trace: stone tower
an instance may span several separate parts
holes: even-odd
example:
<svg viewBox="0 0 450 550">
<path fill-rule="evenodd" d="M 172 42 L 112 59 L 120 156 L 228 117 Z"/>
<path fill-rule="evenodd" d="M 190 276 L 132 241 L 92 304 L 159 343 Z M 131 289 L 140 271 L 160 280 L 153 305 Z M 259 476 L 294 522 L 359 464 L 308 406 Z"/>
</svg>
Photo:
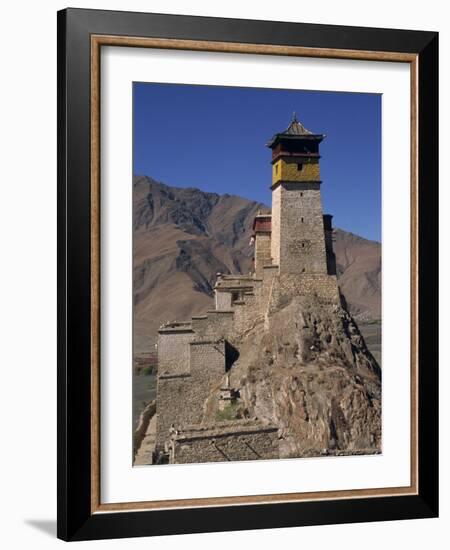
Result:
<svg viewBox="0 0 450 550">
<path fill-rule="evenodd" d="M 272 203 L 271 248 L 272 263 L 279 266 L 279 275 L 292 274 L 327 274 L 327 258 L 325 242 L 324 224 L 320 188 L 319 145 L 325 136 L 321 134 L 313 134 L 300 123 L 294 113 L 291 123 L 285 131 L 275 134 L 267 145 L 272 151 Z"/>
</svg>

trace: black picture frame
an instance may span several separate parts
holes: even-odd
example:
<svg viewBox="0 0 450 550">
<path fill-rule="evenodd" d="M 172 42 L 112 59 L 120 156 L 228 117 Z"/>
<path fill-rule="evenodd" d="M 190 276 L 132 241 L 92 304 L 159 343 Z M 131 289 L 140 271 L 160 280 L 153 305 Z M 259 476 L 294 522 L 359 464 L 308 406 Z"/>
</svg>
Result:
<svg viewBox="0 0 450 550">
<path fill-rule="evenodd" d="M 66 9 L 58 12 L 58 377 L 58 537 L 65 540 L 80 540 L 267 528 L 436 517 L 438 513 L 438 143 L 438 33 L 430 32 L 261 21 L 78 9 Z M 273 45 L 360 51 L 402 52 L 418 55 L 418 103 L 417 107 L 418 143 L 418 364 L 418 494 L 402 496 L 218 506 L 93 513 L 91 500 L 93 479 L 91 453 L 91 363 L 92 351 L 91 328 L 91 208 L 90 87 L 91 35 L 126 36 Z"/>
</svg>

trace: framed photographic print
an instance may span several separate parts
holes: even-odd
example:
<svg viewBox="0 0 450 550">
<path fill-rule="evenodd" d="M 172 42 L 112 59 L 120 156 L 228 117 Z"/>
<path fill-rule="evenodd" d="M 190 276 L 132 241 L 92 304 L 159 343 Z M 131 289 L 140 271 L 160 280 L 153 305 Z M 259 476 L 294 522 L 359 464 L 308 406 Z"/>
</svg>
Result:
<svg viewBox="0 0 450 550">
<path fill-rule="evenodd" d="M 68 9 L 58 13 L 58 204 L 59 208 L 58 537 L 74 540 L 432 517 L 438 514 L 437 325 L 437 33 L 90 10 Z"/>
</svg>

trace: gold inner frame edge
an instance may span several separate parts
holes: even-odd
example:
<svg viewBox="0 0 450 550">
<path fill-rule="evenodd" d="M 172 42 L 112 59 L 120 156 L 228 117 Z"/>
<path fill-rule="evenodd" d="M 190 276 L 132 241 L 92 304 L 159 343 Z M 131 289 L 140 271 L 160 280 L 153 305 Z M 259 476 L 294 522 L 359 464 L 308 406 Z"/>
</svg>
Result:
<svg viewBox="0 0 450 550">
<path fill-rule="evenodd" d="M 91 513 L 184 508 L 212 507 L 234 505 L 268 504 L 320 500 L 356 499 L 360 498 L 414 495 L 418 494 L 418 272 L 418 74 L 418 55 L 407 53 L 306 47 L 156 38 L 149 38 L 93 34 L 91 38 L 90 95 L 90 109 L 91 125 L 90 129 L 91 241 Z M 411 425 L 410 486 L 381 488 L 240 496 L 113 503 L 101 503 L 100 480 L 100 307 L 100 176 L 100 51 L 102 46 L 157 48 L 180 50 L 249 54 L 364 60 L 410 63 L 410 95 L 411 107 L 410 114 L 411 186 L 410 190 L 411 256 L 411 406 Z"/>
</svg>

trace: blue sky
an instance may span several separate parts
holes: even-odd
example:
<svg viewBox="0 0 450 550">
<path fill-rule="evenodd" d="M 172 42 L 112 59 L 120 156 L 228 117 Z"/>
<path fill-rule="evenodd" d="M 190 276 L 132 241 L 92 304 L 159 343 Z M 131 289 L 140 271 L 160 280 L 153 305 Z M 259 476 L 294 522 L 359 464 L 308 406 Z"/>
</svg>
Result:
<svg viewBox="0 0 450 550">
<path fill-rule="evenodd" d="M 271 151 L 265 145 L 274 133 L 283 131 L 289 124 L 293 111 L 297 112 L 298 119 L 312 132 L 327 134 L 320 147 L 323 211 L 334 215 L 334 226 L 374 240 L 381 241 L 381 96 L 376 94 L 324 92 L 143 83 L 133 83 L 133 135 L 134 174 L 150 176 L 169 185 L 181 187 L 195 187 L 210 192 L 234 194 L 271 205 Z"/>
</svg>

